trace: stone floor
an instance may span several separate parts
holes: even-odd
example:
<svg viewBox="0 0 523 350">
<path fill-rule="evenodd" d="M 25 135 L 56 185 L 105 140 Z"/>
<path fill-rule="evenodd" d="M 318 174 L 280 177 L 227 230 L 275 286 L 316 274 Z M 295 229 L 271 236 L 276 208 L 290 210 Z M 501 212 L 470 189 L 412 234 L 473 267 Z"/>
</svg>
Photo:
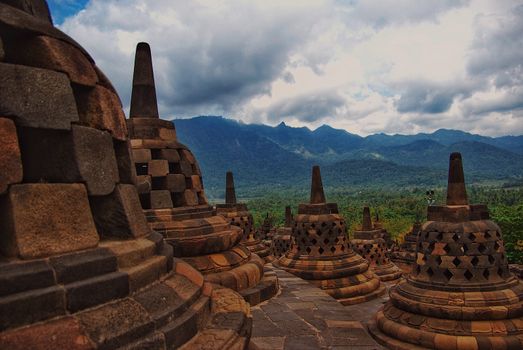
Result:
<svg viewBox="0 0 523 350">
<path fill-rule="evenodd" d="M 295 350 L 318 349 L 344 349 L 363 350 L 382 349 L 367 332 L 364 323 L 372 317 L 379 307 L 388 300 L 388 295 L 369 302 L 351 306 L 344 306 L 315 286 L 282 270 L 274 269 L 279 279 L 281 288 L 280 293 L 270 300 L 251 308 L 253 317 L 253 331 L 249 350 L 276 349 Z"/>
</svg>

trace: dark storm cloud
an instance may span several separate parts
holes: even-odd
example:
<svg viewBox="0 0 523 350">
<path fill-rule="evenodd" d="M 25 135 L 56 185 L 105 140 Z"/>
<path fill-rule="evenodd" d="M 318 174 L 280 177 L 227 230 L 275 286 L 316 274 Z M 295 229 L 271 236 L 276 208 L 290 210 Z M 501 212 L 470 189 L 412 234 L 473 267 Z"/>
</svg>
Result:
<svg viewBox="0 0 523 350">
<path fill-rule="evenodd" d="M 267 120 L 274 122 L 278 122 L 286 118 L 294 118 L 304 122 L 313 122 L 327 117 L 331 117 L 337 115 L 337 109 L 343 107 L 346 101 L 343 97 L 332 91 L 322 93 L 305 95 L 283 101 L 275 104 L 266 111 Z"/>
<path fill-rule="evenodd" d="M 114 40 L 135 42 L 146 41 L 151 44 L 159 104 L 162 111 L 172 114 L 225 113 L 257 96 L 270 94 L 271 83 L 280 78 L 288 81 L 293 78 L 286 70 L 291 55 L 299 51 L 301 45 L 308 40 L 309 32 L 319 20 L 324 10 L 313 4 L 294 6 L 287 4 L 262 6 L 258 3 L 248 1 L 210 2 L 206 3 L 162 0 L 147 2 L 136 0 L 127 0 L 121 15 L 115 11 L 119 3 L 114 1 L 92 3 L 87 13 L 80 14 L 70 22 L 63 25 L 66 31 L 76 36 L 80 42 L 86 42 L 102 67 L 108 67 L 112 74 L 111 78 L 122 96 L 124 105 L 129 105 L 132 69 L 132 55 L 122 57 L 122 53 L 114 50 Z M 97 33 L 106 40 L 93 40 Z"/>
<path fill-rule="evenodd" d="M 452 105 L 454 98 L 459 92 L 452 88 L 445 86 L 437 85 L 429 83 L 412 82 L 404 88 L 400 98 L 396 102 L 396 110 L 401 113 L 414 112 L 432 114 L 442 113 L 448 111 Z"/>
<path fill-rule="evenodd" d="M 468 69 L 469 74 L 495 78 L 496 87 L 522 85 L 523 81 L 523 4 L 512 9 L 508 16 L 496 15 L 485 15 L 479 16 L 476 20 L 476 33 L 471 50 L 471 56 L 468 65 Z"/>
</svg>

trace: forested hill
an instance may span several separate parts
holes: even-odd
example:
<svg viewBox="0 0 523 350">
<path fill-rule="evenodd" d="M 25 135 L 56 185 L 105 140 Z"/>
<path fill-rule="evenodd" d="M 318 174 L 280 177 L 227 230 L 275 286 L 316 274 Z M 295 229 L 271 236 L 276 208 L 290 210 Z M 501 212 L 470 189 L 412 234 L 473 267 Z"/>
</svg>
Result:
<svg viewBox="0 0 523 350">
<path fill-rule="evenodd" d="M 431 134 L 401 135 L 391 135 L 379 134 L 363 137 L 325 125 L 313 131 L 305 127 L 299 128 L 290 127 L 282 123 L 275 127 L 256 124 L 244 124 L 227 118 L 206 116 L 189 119 L 174 119 L 179 141 L 189 146 L 196 156 L 202 169 L 206 191 L 210 197 L 221 197 L 224 192 L 225 172 L 230 169 L 234 172 L 236 186 L 240 196 L 255 196 L 267 191 L 308 187 L 311 164 L 321 164 L 325 186 L 340 187 L 378 187 L 438 186 L 445 182 L 449 153 L 456 151 L 462 152 L 468 183 L 493 180 L 520 183 L 523 176 L 523 136 L 487 137 L 454 130 L 441 129 Z"/>
</svg>

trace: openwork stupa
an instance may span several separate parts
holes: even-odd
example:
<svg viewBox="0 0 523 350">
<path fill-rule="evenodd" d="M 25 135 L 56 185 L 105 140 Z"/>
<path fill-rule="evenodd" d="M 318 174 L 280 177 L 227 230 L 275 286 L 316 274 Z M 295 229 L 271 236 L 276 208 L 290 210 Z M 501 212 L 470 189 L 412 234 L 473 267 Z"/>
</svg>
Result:
<svg viewBox="0 0 523 350">
<path fill-rule="evenodd" d="M 354 231 L 354 238 L 351 243 L 355 251 L 367 260 L 370 264 L 370 269 L 379 277 L 381 281 L 390 281 L 395 280 L 401 277 L 402 272 L 394 263 L 390 261 L 387 255 L 387 246 L 383 236 L 382 229 L 374 228 L 371 221 L 370 210 L 367 206 L 363 208 L 363 223 L 361 229 Z"/>
<path fill-rule="evenodd" d="M 258 238 L 265 242 L 266 241 L 270 241 L 274 233 L 273 224 L 273 219 L 270 217 L 268 212 L 267 212 L 263 222 L 262 221 L 262 225 L 258 228 Z"/>
<path fill-rule="evenodd" d="M 498 225 L 489 220 L 489 213 L 486 205 L 469 205 L 464 180 L 461 155 L 453 152 L 450 158 L 446 205 L 428 207 L 427 222 L 423 224 L 417 244 L 417 258 L 412 274 L 405 280 L 399 283 L 390 293 L 390 301 L 378 313 L 369 328 L 374 337 L 382 344 L 393 349 L 523 349 L 523 284 L 509 272 L 501 231 Z"/>
<path fill-rule="evenodd" d="M 141 204 L 150 227 L 161 234 L 174 249 L 174 255 L 181 258 L 200 271 L 208 282 L 219 284 L 239 292 L 250 304 L 255 304 L 275 294 L 278 288 L 276 276 L 264 277 L 264 261 L 239 243 L 243 236 L 241 228 L 231 225 L 221 216 L 217 215 L 206 199 L 200 168 L 192 152 L 177 140 L 174 123 L 159 119 L 150 47 L 147 43 L 138 43 L 136 51 L 130 117 L 127 123 L 131 140 L 132 154 L 138 180 L 137 185 Z"/>
<path fill-rule="evenodd" d="M 0 349 L 168 349 L 183 346 L 190 349 L 244 347 L 249 341 L 251 323 L 248 304 L 233 291 L 207 283 L 199 272 L 183 261 L 173 258 L 173 248 L 163 242 L 161 235 L 151 231 L 142 212 L 135 184 L 134 167 L 131 160 L 124 115 L 119 98 L 111 84 L 84 49 L 72 39 L 54 27 L 45 1 L 0 1 L 0 311 Z M 216 320 L 232 315 L 230 324 L 217 325 Z"/>
<path fill-rule="evenodd" d="M 404 242 L 400 245 L 398 250 L 390 251 L 390 258 L 397 266 L 401 268 L 404 273 L 410 273 L 414 264 L 416 260 L 416 252 L 417 240 L 418 236 L 421 231 L 422 226 L 420 222 L 415 222 L 412 227 L 410 231 L 406 234 L 404 238 Z"/>
<path fill-rule="evenodd" d="M 353 251 L 347 237 L 345 220 L 338 213 L 337 203 L 327 203 L 324 195 L 319 166 L 314 166 L 312 170 L 312 179 L 310 203 L 299 205 L 298 212 L 294 219 L 294 224 L 292 229 L 291 246 L 288 252 L 273 264 L 301 278 L 305 279 L 319 287 L 345 305 L 360 303 L 374 298 L 385 293 L 385 288 L 380 283 L 379 279 L 369 268 L 369 263 Z"/>
<path fill-rule="evenodd" d="M 232 172 L 226 172 L 226 185 L 225 204 L 217 204 L 216 207 L 217 214 L 223 216 L 231 225 L 240 227 L 243 233 L 243 237 L 241 243 L 248 248 L 250 252 L 256 254 L 267 262 L 269 259 L 269 248 L 264 245 L 260 239 L 256 236 L 256 232 L 254 228 L 254 221 L 252 215 L 248 210 L 246 204 L 242 203 L 237 203 L 233 176 Z"/>
<path fill-rule="evenodd" d="M 271 243 L 271 256 L 278 258 L 285 254 L 290 248 L 292 231 L 293 220 L 291 208 L 290 206 L 286 206 L 285 211 L 285 219 L 284 226 L 277 229 L 272 238 Z"/>
</svg>

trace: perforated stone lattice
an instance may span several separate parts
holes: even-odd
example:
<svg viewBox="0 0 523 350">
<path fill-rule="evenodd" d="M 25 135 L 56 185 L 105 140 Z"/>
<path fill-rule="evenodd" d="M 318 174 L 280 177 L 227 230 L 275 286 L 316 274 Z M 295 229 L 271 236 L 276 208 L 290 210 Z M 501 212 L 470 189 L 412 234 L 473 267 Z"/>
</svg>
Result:
<svg viewBox="0 0 523 350">
<path fill-rule="evenodd" d="M 295 221 L 292 231 L 293 237 L 296 244 L 292 246 L 291 254 L 323 255 L 325 256 L 341 254 L 348 252 L 350 248 L 348 240 L 345 234 L 346 231 L 345 222 L 339 219 L 338 220 L 314 222 L 307 219 L 300 220 Z"/>
<path fill-rule="evenodd" d="M 366 241 L 370 243 L 358 244 L 353 244 L 353 248 L 357 253 L 363 257 L 368 261 L 371 261 L 377 265 L 383 265 L 390 264 L 390 261 L 386 254 L 386 243 L 384 239 L 376 239 L 371 241 Z"/>
<path fill-rule="evenodd" d="M 487 282 L 493 283 L 500 282 L 507 278 L 509 273 L 508 264 L 500 232 L 493 230 L 488 230 L 480 232 L 452 232 L 430 231 L 421 233 L 417 247 L 417 266 L 413 273 L 419 281 L 433 281 L 448 284 L 476 283 L 480 284 Z"/>
<path fill-rule="evenodd" d="M 135 146 L 136 142 L 132 142 L 133 146 L 133 156 L 136 161 L 135 165 L 139 185 L 139 193 L 143 209 L 151 209 L 173 207 L 201 205 L 207 204 L 207 200 L 203 191 L 203 181 L 200 169 L 192 153 L 179 143 L 179 146 L 170 143 L 165 143 L 164 148 L 148 148 L 146 143 Z M 158 147 L 158 144 L 151 147 Z"/>
</svg>

